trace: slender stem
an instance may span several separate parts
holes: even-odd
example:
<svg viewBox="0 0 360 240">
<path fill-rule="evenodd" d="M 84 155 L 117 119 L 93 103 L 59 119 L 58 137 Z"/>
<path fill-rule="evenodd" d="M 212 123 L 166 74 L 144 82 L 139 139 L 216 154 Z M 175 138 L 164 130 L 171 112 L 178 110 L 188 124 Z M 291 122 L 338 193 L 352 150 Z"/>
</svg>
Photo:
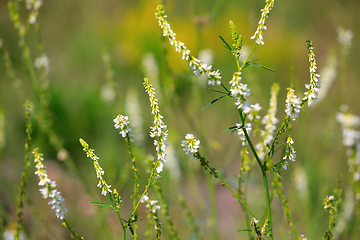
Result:
<svg viewBox="0 0 360 240">
<path fill-rule="evenodd" d="M 269 236 L 270 240 L 274 239 L 273 238 L 272 233 L 272 222 L 271 215 L 270 200 L 270 196 L 269 192 L 268 183 L 266 172 L 266 166 L 265 162 L 263 165 L 262 163 L 258 156 L 254 147 L 248 134 L 246 130 L 246 128 L 242 128 L 246 139 L 248 144 L 249 144 L 250 148 L 253 153 L 255 158 L 259 165 L 263 176 L 264 185 L 265 189 L 266 202 L 267 208 L 267 215 L 269 222 Z M 243 116 L 241 109 L 239 109 L 239 113 L 241 120 L 243 126 L 245 122 L 245 118 Z"/>
<path fill-rule="evenodd" d="M 128 145 L 129 154 L 130 154 L 133 165 L 134 177 L 135 181 L 134 182 L 134 187 L 133 204 L 133 209 L 135 208 L 136 204 L 136 200 L 138 193 L 138 181 L 139 177 L 137 173 L 138 169 L 136 167 L 135 158 L 131 149 L 130 142 L 131 142 L 129 134 L 129 132 L 126 137 L 127 147 Z M 136 240 L 137 238 L 137 225 L 135 221 L 134 224 L 134 233 L 133 238 Z M 134 216 L 135 217 L 136 215 L 136 211 Z"/>
<path fill-rule="evenodd" d="M 69 223 L 64 219 L 63 220 L 63 226 L 68 229 L 69 229 L 69 230 L 71 233 L 71 237 L 75 237 L 74 236 L 78 239 L 84 239 L 84 238 L 74 232 L 71 228 Z"/>
<path fill-rule="evenodd" d="M 235 193 L 235 192 L 219 175 L 217 171 L 213 168 L 211 168 L 208 162 L 209 161 L 206 161 L 204 157 L 203 158 L 199 152 L 198 152 L 194 154 L 194 158 L 195 157 L 200 160 L 201 164 L 207 169 L 208 168 L 212 174 L 222 182 L 223 186 L 225 186 L 232 192 L 234 197 L 236 197 L 239 201 L 250 214 L 254 217 L 256 217 L 255 216 L 241 199 L 239 195 Z"/>
</svg>

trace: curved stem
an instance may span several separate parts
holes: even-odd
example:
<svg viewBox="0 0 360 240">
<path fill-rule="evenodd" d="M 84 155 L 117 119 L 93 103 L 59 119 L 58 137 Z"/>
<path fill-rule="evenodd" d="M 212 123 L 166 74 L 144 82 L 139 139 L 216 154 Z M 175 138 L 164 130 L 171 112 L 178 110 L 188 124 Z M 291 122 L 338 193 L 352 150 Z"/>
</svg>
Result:
<svg viewBox="0 0 360 240">
<path fill-rule="evenodd" d="M 260 167 L 263 177 L 264 184 L 265 190 L 266 201 L 267 209 L 267 215 L 269 222 L 269 236 L 270 240 L 274 239 L 273 238 L 272 233 L 272 223 L 271 214 L 270 201 L 270 197 L 268 183 L 266 172 L 266 166 L 265 162 L 263 165 L 262 163 L 258 156 L 254 147 L 248 134 L 245 127 L 242 128 L 243 131 L 248 144 L 249 144 L 250 148 L 253 153 L 256 160 Z M 239 109 L 239 113 L 242 124 L 243 126 L 245 123 L 245 119 L 242 113 L 241 109 Z"/>
<path fill-rule="evenodd" d="M 225 181 L 225 180 L 220 177 L 218 173 L 215 169 L 210 167 L 209 163 L 205 160 L 205 158 L 201 156 L 199 152 L 198 152 L 194 154 L 194 158 L 195 157 L 200 160 L 201 163 L 204 167 L 209 169 L 212 174 L 222 182 L 223 186 L 226 186 L 233 194 L 233 196 L 237 198 L 239 202 L 243 205 L 247 212 L 249 212 L 255 219 L 255 216 L 241 199 L 239 195 L 235 193 L 235 192 Z"/>
</svg>

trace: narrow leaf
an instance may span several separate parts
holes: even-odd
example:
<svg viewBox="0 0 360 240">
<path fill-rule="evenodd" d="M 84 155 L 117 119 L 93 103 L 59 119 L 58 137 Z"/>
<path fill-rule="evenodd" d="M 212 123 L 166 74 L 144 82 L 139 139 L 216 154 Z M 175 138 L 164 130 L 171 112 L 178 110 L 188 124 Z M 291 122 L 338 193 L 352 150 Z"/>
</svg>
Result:
<svg viewBox="0 0 360 240">
<path fill-rule="evenodd" d="M 203 110 L 210 106 L 212 104 L 224 97 L 228 95 L 223 95 L 219 97 L 220 98 L 215 99 L 208 104 L 203 108 Z"/>
<path fill-rule="evenodd" d="M 220 93 L 224 94 L 228 94 L 229 93 L 225 92 L 215 89 L 209 88 L 209 90 Z"/>
<path fill-rule="evenodd" d="M 241 229 L 239 230 L 235 230 L 238 231 L 252 231 L 249 229 Z"/>
<path fill-rule="evenodd" d="M 267 70 L 277 73 L 277 71 L 268 67 L 267 67 L 263 65 L 258 64 L 253 62 L 252 64 L 251 62 L 251 66 L 261 67 Z"/>
<path fill-rule="evenodd" d="M 229 130 L 231 130 L 238 127 L 234 126 L 229 128 L 228 128 L 222 131 L 221 133 L 223 133 Z M 237 129 L 236 128 L 236 130 L 237 130 Z"/>
<path fill-rule="evenodd" d="M 223 46 L 226 48 L 232 51 L 233 50 L 230 46 L 222 37 L 222 36 L 219 35 L 220 38 L 226 46 Z"/>
</svg>

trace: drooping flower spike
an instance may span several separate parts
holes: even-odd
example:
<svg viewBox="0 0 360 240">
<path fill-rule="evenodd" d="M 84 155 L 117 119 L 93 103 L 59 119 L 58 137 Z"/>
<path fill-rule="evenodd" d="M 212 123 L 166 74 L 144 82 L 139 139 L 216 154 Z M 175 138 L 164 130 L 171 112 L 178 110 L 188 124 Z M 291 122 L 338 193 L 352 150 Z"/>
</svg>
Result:
<svg viewBox="0 0 360 240">
<path fill-rule="evenodd" d="M 165 11 L 163 10 L 163 6 L 159 5 L 155 14 L 159 24 L 163 31 L 163 36 L 167 37 L 171 45 L 175 46 L 175 51 L 182 54 L 182 59 L 188 61 L 190 66 L 194 70 L 194 74 L 198 75 L 205 74 L 208 80 L 208 85 L 221 85 L 221 78 L 219 70 L 211 71 L 212 66 L 204 63 L 200 60 L 195 57 L 190 55 L 190 50 L 187 49 L 184 43 L 176 39 L 176 33 L 174 33 L 166 19 L 167 15 L 165 15 Z"/>
</svg>

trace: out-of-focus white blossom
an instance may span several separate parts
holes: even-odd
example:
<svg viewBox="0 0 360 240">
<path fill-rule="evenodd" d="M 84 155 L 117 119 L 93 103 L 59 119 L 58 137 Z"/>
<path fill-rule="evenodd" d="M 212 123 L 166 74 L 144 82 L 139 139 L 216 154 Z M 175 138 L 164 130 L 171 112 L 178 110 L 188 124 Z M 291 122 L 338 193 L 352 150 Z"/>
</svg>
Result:
<svg viewBox="0 0 360 240">
<path fill-rule="evenodd" d="M 40 69 L 43 68 L 44 72 L 47 73 L 49 72 L 49 67 L 50 69 L 49 63 L 49 59 L 45 53 L 42 53 L 39 57 L 35 59 L 34 64 L 35 67 Z"/>
<path fill-rule="evenodd" d="M 337 69 L 336 71 L 337 63 L 337 59 L 335 55 L 333 54 L 328 57 L 326 65 L 323 68 L 320 72 L 321 78 L 322 79 L 321 84 L 321 90 L 318 95 L 318 101 L 321 101 L 326 95 L 331 86 L 337 75 Z"/>
<path fill-rule="evenodd" d="M 166 151 L 167 156 L 167 161 L 165 167 L 171 172 L 170 177 L 172 181 L 176 183 L 180 180 L 181 174 L 181 169 L 179 165 L 179 161 L 175 150 L 170 144 L 167 148 Z"/>
<path fill-rule="evenodd" d="M 274 135 L 274 133 L 276 130 L 276 124 L 280 121 L 276 118 L 277 106 L 277 95 L 279 91 L 280 86 L 276 83 L 274 83 L 271 89 L 271 95 L 269 107 L 267 115 L 265 115 L 261 122 L 261 123 L 265 125 L 264 130 L 260 132 L 264 142 L 265 146 L 270 144 L 273 139 Z"/>
<path fill-rule="evenodd" d="M 340 26 L 337 29 L 338 36 L 338 40 L 341 45 L 346 51 L 348 54 L 348 51 L 351 47 L 351 43 L 353 36 L 353 31 L 352 33 L 351 29 L 347 29 L 347 30 Z"/>
</svg>

